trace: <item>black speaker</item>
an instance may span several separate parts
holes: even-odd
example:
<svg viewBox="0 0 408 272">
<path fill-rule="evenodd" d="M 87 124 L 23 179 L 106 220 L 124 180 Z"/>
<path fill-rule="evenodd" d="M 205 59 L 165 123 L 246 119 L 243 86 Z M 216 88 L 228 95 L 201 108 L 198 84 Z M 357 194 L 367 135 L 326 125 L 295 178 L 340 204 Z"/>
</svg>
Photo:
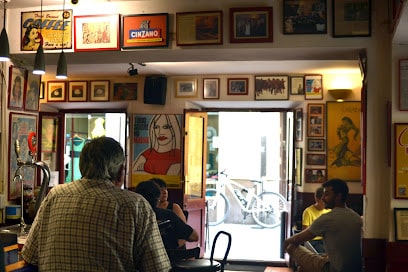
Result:
<svg viewBox="0 0 408 272">
<path fill-rule="evenodd" d="M 167 78 L 163 76 L 146 76 L 145 80 L 144 89 L 144 103 L 147 104 L 155 104 L 164 105 L 166 101 L 166 100 Z"/>
</svg>

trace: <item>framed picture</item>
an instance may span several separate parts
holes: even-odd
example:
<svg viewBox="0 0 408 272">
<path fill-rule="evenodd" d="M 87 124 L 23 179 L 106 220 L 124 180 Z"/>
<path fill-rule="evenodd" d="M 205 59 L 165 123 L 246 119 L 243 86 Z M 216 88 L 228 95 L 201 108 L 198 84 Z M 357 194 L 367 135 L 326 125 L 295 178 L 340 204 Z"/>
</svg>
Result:
<svg viewBox="0 0 408 272">
<path fill-rule="evenodd" d="M 327 5 L 326 0 L 283 0 L 283 34 L 327 34 Z"/>
<path fill-rule="evenodd" d="M 296 171 L 295 180 L 295 184 L 298 186 L 302 186 L 302 168 L 303 152 L 302 148 L 296 148 L 295 151 L 295 167 Z"/>
<path fill-rule="evenodd" d="M 133 100 L 137 100 L 137 95 L 138 85 L 135 81 L 134 83 L 114 83 L 113 86 L 113 95 L 112 100 L 115 101 Z"/>
<path fill-rule="evenodd" d="M 323 90 L 322 75 L 305 75 L 304 77 L 305 97 L 306 100 L 322 100 L 323 98 Z"/>
<path fill-rule="evenodd" d="M 88 93 L 88 82 L 86 81 L 71 81 L 69 82 L 68 83 L 68 101 L 71 102 L 83 102 L 87 101 Z"/>
<path fill-rule="evenodd" d="M 303 141 L 303 110 L 302 108 L 299 108 L 295 109 L 295 138 L 297 142 L 302 141 Z"/>
<path fill-rule="evenodd" d="M 273 42 L 273 11 L 272 7 L 250 7 L 248 8 L 230 8 L 230 43 L 258 43 Z"/>
<path fill-rule="evenodd" d="M 407 150 L 408 146 L 408 142 L 406 142 L 408 129 L 408 123 L 394 123 L 394 133 L 395 137 L 394 142 L 395 166 L 395 173 L 394 196 L 397 199 L 408 199 L 408 171 L 406 171 L 408 159 L 408 155 Z"/>
<path fill-rule="evenodd" d="M 306 155 L 306 160 L 308 165 L 326 165 L 326 156 L 325 154 L 309 153 L 307 154 Z"/>
<path fill-rule="evenodd" d="M 41 77 L 40 75 L 36 75 L 30 72 L 31 73 L 27 73 L 27 85 L 24 97 L 24 109 L 27 111 L 38 111 L 39 109 L 39 99 L 40 89 Z"/>
<path fill-rule="evenodd" d="M 158 13 L 156 14 L 146 14 L 124 15 L 121 16 L 121 30 L 120 34 L 121 46 L 124 49 L 150 48 L 157 47 L 168 47 L 169 43 L 169 13 Z"/>
<path fill-rule="evenodd" d="M 39 99 L 45 99 L 45 83 L 43 80 L 40 84 L 40 86 Z"/>
<path fill-rule="evenodd" d="M 324 134 L 325 124 L 325 105 L 323 104 L 308 104 L 308 108 L 307 127 L 307 136 L 310 137 L 324 137 L 325 133 Z"/>
<path fill-rule="evenodd" d="M 78 16 L 74 16 L 74 50 L 79 52 L 80 51 L 90 51 L 113 50 L 119 50 L 119 14 L 113 14 L 111 15 L 96 15 Z"/>
<path fill-rule="evenodd" d="M 21 174 L 24 178 L 24 184 L 30 186 L 34 189 L 35 177 L 35 168 L 29 167 L 24 167 L 20 169 L 18 173 L 16 173 L 18 168 L 17 161 L 17 156 L 15 150 L 15 144 L 18 139 L 20 147 L 19 158 L 22 162 L 31 161 L 32 158 L 29 153 L 29 138 L 32 133 L 37 133 L 37 115 L 21 114 L 10 111 L 9 122 L 9 144 L 8 142 L 9 150 L 8 189 L 8 200 L 11 200 L 21 198 L 21 180 L 17 182 L 13 182 L 13 177 L 17 174 Z"/>
<path fill-rule="evenodd" d="M 66 82 L 64 81 L 48 81 L 47 84 L 47 102 L 63 102 L 65 101 L 66 93 Z"/>
<path fill-rule="evenodd" d="M 310 151 L 317 151 L 324 152 L 325 150 L 325 139 L 315 139 L 311 138 L 313 139 L 308 139 L 307 144 L 307 150 Z"/>
<path fill-rule="evenodd" d="M 255 100 L 288 100 L 289 96 L 289 77 L 284 75 L 272 75 L 270 76 L 255 76 Z"/>
<path fill-rule="evenodd" d="M 366 37 L 371 35 L 371 0 L 332 0 L 333 20 L 333 37 Z"/>
<path fill-rule="evenodd" d="M 326 169 L 305 169 L 305 182 L 308 183 L 323 183 L 327 180 L 326 177 Z"/>
<path fill-rule="evenodd" d="M 408 109 L 408 59 L 400 59 L 399 62 L 399 110 L 403 111 L 407 111 Z"/>
<path fill-rule="evenodd" d="M 346 181 L 361 182 L 361 129 L 361 101 L 351 102 L 351 101 L 339 103 L 332 101 L 326 103 L 327 115 L 327 169 L 328 179 L 335 178 L 340 178 Z"/>
<path fill-rule="evenodd" d="M 9 69 L 9 73 L 8 96 L 8 108 L 11 109 L 23 109 L 24 95 L 26 84 L 26 76 L 27 74 L 25 69 L 17 66 L 10 65 Z"/>
<path fill-rule="evenodd" d="M 39 139 L 39 154 L 42 161 L 46 162 L 49 167 L 50 171 L 58 171 L 59 167 L 58 168 L 59 160 L 59 156 L 57 156 L 58 152 L 59 140 L 59 129 L 58 131 L 60 119 L 55 113 L 41 113 L 39 121 L 39 132 L 41 132 Z"/>
<path fill-rule="evenodd" d="M 175 82 L 175 97 L 182 98 L 192 98 L 197 96 L 197 80 L 195 79 L 176 79 Z"/>
<path fill-rule="evenodd" d="M 247 95 L 248 93 L 248 78 L 228 78 L 227 81 L 227 94 L 230 95 Z"/>
<path fill-rule="evenodd" d="M 290 94 L 293 95 L 303 95 L 305 94 L 304 87 L 304 77 L 302 76 L 291 76 L 290 79 Z"/>
<path fill-rule="evenodd" d="M 110 81 L 108 80 L 103 80 L 99 81 L 91 81 L 90 84 L 90 101 L 109 101 L 109 87 Z"/>
<path fill-rule="evenodd" d="M 408 234 L 406 231 L 408 228 L 408 208 L 394 208 L 394 216 L 395 236 L 395 241 L 398 242 L 404 241 L 408 241 Z"/>
<path fill-rule="evenodd" d="M 222 11 L 207 11 L 205 12 L 180 12 L 176 13 L 176 40 L 177 46 L 190 45 L 208 45 L 223 44 L 223 20 Z"/>
<path fill-rule="evenodd" d="M 219 78 L 204 78 L 203 81 L 203 99 L 219 99 Z"/>
</svg>

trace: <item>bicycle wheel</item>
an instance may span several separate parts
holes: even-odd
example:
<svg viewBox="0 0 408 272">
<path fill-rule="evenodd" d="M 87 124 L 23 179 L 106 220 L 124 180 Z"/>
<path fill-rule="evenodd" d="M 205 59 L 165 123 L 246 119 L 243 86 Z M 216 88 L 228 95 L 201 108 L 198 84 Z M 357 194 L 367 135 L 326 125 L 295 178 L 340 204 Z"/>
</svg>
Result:
<svg viewBox="0 0 408 272">
<path fill-rule="evenodd" d="M 273 228 L 279 226 L 281 223 L 281 211 L 287 211 L 287 202 L 285 198 L 281 195 L 277 193 L 271 192 L 263 192 L 256 198 L 252 204 L 251 208 L 252 212 L 252 216 L 255 222 L 261 226 L 267 228 Z"/>
<path fill-rule="evenodd" d="M 208 222 L 210 226 L 214 226 L 219 224 L 223 222 L 227 217 L 229 213 L 230 209 L 230 205 L 229 201 L 226 196 L 222 193 L 217 193 L 217 189 L 207 189 L 206 192 L 206 198 L 208 205 Z"/>
</svg>

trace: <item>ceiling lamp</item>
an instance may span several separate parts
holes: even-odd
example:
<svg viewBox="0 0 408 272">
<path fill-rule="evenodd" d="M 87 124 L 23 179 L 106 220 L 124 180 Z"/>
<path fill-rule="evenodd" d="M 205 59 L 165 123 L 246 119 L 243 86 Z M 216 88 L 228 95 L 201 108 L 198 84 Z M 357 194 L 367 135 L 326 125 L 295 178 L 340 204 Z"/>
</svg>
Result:
<svg viewBox="0 0 408 272">
<path fill-rule="evenodd" d="M 5 28 L 6 24 L 6 6 L 7 0 L 3 0 L 4 5 L 3 18 L 3 28 L 0 35 L 0 60 L 1 62 L 10 61 L 10 52 L 8 36 Z"/>
<path fill-rule="evenodd" d="M 37 53 L 36 54 L 34 63 L 33 74 L 40 75 L 46 74 L 45 73 L 45 59 L 43 47 L 42 45 L 43 39 L 41 39 L 40 44 L 37 49 Z M 41 0 L 40 22 L 39 28 L 40 34 L 41 36 L 42 22 L 42 13 L 43 1 Z"/>
<path fill-rule="evenodd" d="M 352 91 L 351 89 L 329 89 L 328 91 L 331 96 L 335 98 L 337 102 L 342 102 L 349 96 Z"/>
<path fill-rule="evenodd" d="M 64 40 L 65 20 L 65 15 L 66 17 L 65 10 L 65 0 L 63 2 L 63 11 L 62 15 L 63 19 L 62 23 L 63 27 L 62 32 L 62 50 L 59 57 L 58 62 L 56 74 L 56 78 L 59 79 L 67 79 L 67 64 L 64 51 Z"/>
</svg>

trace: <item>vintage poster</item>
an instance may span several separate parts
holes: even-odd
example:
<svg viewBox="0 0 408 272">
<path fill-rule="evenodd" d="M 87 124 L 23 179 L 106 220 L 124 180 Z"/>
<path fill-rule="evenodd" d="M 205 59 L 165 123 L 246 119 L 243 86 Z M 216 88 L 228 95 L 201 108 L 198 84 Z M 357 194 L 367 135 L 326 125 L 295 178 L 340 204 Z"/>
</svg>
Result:
<svg viewBox="0 0 408 272">
<path fill-rule="evenodd" d="M 132 187 L 137 185 L 140 182 L 154 177 L 163 179 L 167 184 L 167 188 L 180 188 L 181 182 L 181 160 L 182 162 L 181 145 L 182 140 L 181 133 L 181 115 L 162 114 L 148 115 L 133 115 L 133 146 L 132 169 Z"/>
<path fill-rule="evenodd" d="M 407 189 L 408 185 L 408 124 L 402 123 L 394 123 L 395 139 L 395 189 L 395 193 L 394 198 L 408 198 L 408 193 Z"/>
</svg>

